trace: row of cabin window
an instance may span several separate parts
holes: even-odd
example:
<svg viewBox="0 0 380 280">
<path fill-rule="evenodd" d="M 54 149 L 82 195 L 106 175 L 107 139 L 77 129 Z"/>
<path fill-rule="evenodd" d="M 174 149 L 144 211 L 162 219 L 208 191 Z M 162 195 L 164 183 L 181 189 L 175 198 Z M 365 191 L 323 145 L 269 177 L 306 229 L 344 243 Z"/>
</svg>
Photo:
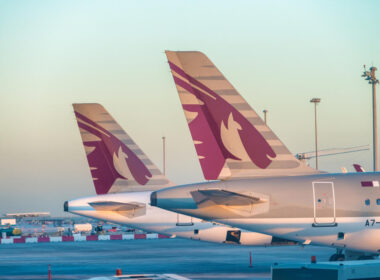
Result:
<svg viewBox="0 0 380 280">
<path fill-rule="evenodd" d="M 365 205 L 369 206 L 370 204 L 370 199 L 366 199 L 365 201 Z M 376 204 L 379 205 L 380 205 L 380 199 L 376 199 Z"/>
</svg>

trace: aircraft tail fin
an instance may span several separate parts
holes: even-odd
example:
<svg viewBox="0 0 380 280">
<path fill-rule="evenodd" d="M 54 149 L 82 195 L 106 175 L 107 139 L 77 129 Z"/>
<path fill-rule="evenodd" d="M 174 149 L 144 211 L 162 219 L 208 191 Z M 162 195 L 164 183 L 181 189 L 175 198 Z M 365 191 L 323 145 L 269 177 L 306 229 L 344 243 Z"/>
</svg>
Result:
<svg viewBox="0 0 380 280">
<path fill-rule="evenodd" d="M 150 160 L 131 138 L 119 125 L 101 104 L 73 104 L 74 111 L 91 173 L 96 192 L 98 194 L 138 191 L 156 190 L 173 185 Z"/>
<path fill-rule="evenodd" d="M 294 157 L 287 148 L 229 82 L 209 59 L 203 53 L 195 51 L 166 51 L 167 58 L 194 143 L 205 179 L 209 180 L 235 178 L 293 175 L 311 174 L 318 172 Z"/>
<path fill-rule="evenodd" d="M 356 172 L 361 173 L 361 172 L 365 172 L 364 168 L 360 165 L 358 164 L 353 164 L 353 166 Z"/>
</svg>

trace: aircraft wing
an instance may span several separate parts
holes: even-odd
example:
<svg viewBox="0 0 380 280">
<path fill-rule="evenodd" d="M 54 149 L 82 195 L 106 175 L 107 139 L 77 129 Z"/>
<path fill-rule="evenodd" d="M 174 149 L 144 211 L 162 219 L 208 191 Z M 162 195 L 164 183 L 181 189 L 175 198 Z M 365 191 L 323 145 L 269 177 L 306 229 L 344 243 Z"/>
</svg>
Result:
<svg viewBox="0 0 380 280">
<path fill-rule="evenodd" d="M 244 206 L 263 203 L 265 202 L 260 198 L 241 194 L 225 190 L 215 189 L 210 189 L 206 190 L 199 190 L 191 192 L 192 197 L 198 205 L 208 202 L 212 202 L 217 205 L 232 206 Z"/>
</svg>

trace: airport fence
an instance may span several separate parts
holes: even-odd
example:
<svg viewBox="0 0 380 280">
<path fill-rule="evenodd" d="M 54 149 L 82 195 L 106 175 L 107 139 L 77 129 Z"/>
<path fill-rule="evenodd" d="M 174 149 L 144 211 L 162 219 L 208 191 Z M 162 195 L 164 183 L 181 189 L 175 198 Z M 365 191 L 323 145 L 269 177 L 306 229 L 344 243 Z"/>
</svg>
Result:
<svg viewBox="0 0 380 280">
<path fill-rule="evenodd" d="M 65 242 L 87 242 L 91 241 L 126 240 L 149 239 L 156 239 L 171 238 L 165 235 L 153 233 L 142 234 L 140 233 L 135 233 L 133 234 L 125 234 L 103 235 L 81 235 L 77 234 L 72 236 L 54 236 L 48 237 L 50 236 L 30 237 L 20 237 L 14 236 L 6 238 L 0 238 L 0 244 L 7 244 L 28 243 L 32 243 Z"/>
</svg>

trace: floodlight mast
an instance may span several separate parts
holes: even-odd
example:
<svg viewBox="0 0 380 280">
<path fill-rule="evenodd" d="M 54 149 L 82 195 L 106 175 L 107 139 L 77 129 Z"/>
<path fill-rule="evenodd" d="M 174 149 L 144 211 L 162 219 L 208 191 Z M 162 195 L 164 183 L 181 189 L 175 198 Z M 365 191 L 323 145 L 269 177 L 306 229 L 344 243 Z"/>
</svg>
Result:
<svg viewBox="0 0 380 280">
<path fill-rule="evenodd" d="M 321 99 L 319 98 L 313 98 L 309 101 L 312 103 L 314 103 L 314 107 L 315 123 L 315 152 L 316 166 L 316 170 L 318 170 L 318 138 L 317 121 L 317 104 L 321 102 Z"/>
<path fill-rule="evenodd" d="M 366 71 L 366 67 L 364 64 L 364 71 L 362 75 L 368 82 L 368 83 L 372 85 L 372 102 L 373 124 L 373 167 L 374 171 L 378 171 L 378 149 L 377 122 L 377 118 L 376 99 L 376 86 L 379 82 L 380 81 L 376 79 L 375 73 L 377 70 L 377 68 L 373 66 L 369 68 L 369 71 Z"/>
</svg>

